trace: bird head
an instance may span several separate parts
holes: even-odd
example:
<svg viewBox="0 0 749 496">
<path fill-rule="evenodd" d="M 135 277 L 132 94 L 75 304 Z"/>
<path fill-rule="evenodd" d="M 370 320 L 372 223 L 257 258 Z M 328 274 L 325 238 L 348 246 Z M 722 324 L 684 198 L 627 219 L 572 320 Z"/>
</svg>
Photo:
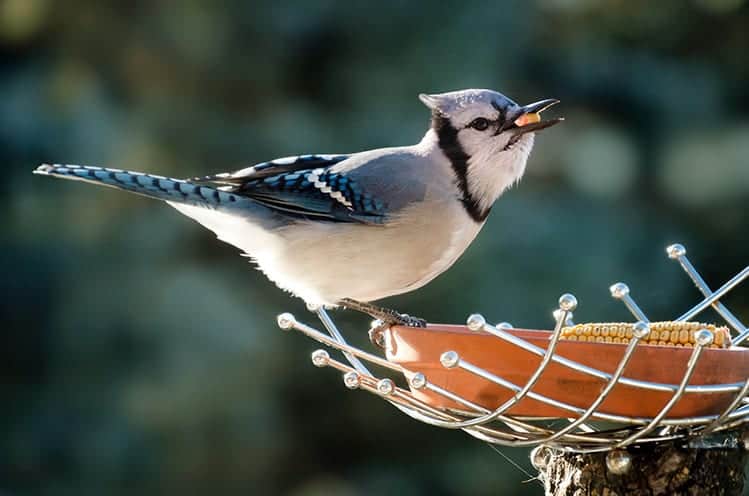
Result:
<svg viewBox="0 0 749 496">
<path fill-rule="evenodd" d="M 559 101 L 554 99 L 547 99 L 522 106 L 498 92 L 484 89 L 471 89 L 438 94 L 421 94 L 420 99 L 432 112 L 431 128 L 436 134 L 439 146 L 452 165 L 468 211 L 475 220 L 484 221 L 492 205 L 504 190 L 519 180 L 524 173 L 527 160 L 533 145 L 535 133 L 559 123 L 563 118 L 541 120 L 540 113 Z"/>
</svg>

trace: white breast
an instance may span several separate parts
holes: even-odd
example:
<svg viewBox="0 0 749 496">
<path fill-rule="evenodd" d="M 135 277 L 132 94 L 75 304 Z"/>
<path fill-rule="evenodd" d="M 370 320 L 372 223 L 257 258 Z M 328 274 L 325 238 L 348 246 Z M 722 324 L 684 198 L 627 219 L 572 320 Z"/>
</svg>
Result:
<svg viewBox="0 0 749 496">
<path fill-rule="evenodd" d="M 281 288 L 290 292 L 310 303 L 332 305 L 344 298 L 371 301 L 414 290 L 426 284 L 452 265 L 476 236 L 481 226 L 468 218 L 459 202 L 438 205 L 430 201 L 413 206 L 411 211 L 405 212 L 401 220 L 386 226 L 373 226 L 350 223 L 303 222 L 273 231 L 268 231 L 252 223 L 249 219 L 205 208 L 169 203 L 175 208 L 216 233 L 219 239 L 235 246 L 250 256 L 267 276 Z"/>
</svg>

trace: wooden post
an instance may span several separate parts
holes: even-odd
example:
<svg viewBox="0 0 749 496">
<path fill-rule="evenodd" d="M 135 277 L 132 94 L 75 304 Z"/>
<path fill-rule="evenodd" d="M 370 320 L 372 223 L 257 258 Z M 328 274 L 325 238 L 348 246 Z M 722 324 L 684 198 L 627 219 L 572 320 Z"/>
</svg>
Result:
<svg viewBox="0 0 749 496">
<path fill-rule="evenodd" d="M 735 432 L 730 438 L 733 442 L 707 447 L 689 447 L 682 441 L 646 444 L 619 452 L 588 454 L 569 453 L 542 446 L 533 451 L 531 458 L 534 465 L 539 471 L 547 496 L 610 496 L 705 495 L 714 496 L 742 494 L 745 480 L 744 471 L 747 453 L 742 441 L 744 432 Z"/>
</svg>

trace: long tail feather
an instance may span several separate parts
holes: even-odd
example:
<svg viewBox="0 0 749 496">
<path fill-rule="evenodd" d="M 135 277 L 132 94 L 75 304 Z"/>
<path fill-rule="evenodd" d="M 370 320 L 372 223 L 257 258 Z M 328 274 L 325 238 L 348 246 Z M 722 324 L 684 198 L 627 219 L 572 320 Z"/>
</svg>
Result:
<svg viewBox="0 0 749 496">
<path fill-rule="evenodd" d="M 36 174 L 88 182 L 124 190 L 149 197 L 172 202 L 208 206 L 228 206 L 234 203 L 243 203 L 248 201 L 246 198 L 208 186 L 192 184 L 188 181 L 148 174 L 101 167 L 53 164 L 43 164 L 33 171 Z"/>
</svg>

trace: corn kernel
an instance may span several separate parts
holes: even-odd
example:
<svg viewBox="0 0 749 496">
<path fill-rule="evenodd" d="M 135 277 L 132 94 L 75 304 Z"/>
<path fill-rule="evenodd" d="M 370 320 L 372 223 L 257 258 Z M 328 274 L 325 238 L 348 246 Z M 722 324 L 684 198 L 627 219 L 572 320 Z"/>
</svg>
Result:
<svg viewBox="0 0 749 496">
<path fill-rule="evenodd" d="M 540 122 L 541 118 L 540 113 L 529 113 L 521 115 L 513 123 L 519 127 L 522 127 L 529 124 Z"/>
</svg>

